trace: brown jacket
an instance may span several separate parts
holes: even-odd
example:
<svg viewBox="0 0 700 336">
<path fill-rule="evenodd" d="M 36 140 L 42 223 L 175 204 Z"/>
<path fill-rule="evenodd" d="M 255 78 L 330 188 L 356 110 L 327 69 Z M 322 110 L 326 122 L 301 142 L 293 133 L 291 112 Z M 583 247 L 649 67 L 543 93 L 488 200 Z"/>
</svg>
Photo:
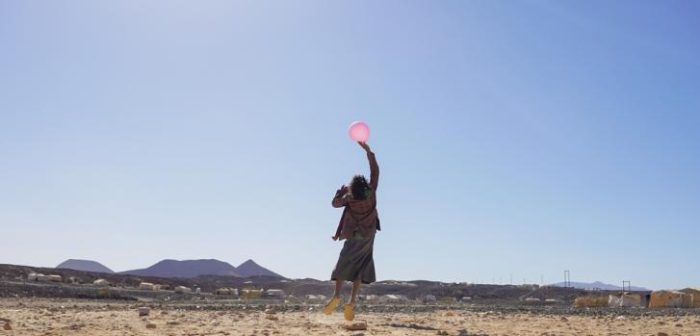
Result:
<svg viewBox="0 0 700 336">
<path fill-rule="evenodd" d="M 339 189 L 332 201 L 332 205 L 337 208 L 345 207 L 336 234 L 341 240 L 352 238 L 356 232 L 361 236 L 367 238 L 372 237 L 376 234 L 378 219 L 378 213 L 376 209 L 376 193 L 378 185 L 379 169 L 375 156 L 373 152 L 368 152 L 367 155 L 370 166 L 370 179 L 369 186 L 371 190 L 367 199 L 361 200 L 355 200 L 349 191 L 342 195 Z"/>
</svg>

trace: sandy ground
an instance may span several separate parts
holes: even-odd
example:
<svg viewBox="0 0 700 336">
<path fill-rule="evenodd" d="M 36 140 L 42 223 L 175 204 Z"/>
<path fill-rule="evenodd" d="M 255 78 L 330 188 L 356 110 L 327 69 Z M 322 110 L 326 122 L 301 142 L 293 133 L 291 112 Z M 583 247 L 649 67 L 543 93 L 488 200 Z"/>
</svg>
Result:
<svg viewBox="0 0 700 336">
<path fill-rule="evenodd" d="M 516 335 L 536 335 L 540 336 L 565 335 L 700 335 L 700 316 L 695 315 L 681 316 L 628 316 L 612 314 L 604 316 L 552 315 L 529 313 L 478 312 L 466 310 L 442 310 L 424 313 L 363 313 L 359 311 L 355 322 L 366 322 L 367 330 L 346 330 L 348 323 L 344 321 L 340 311 L 332 316 L 323 315 L 317 308 L 301 312 L 286 312 L 278 310 L 258 311 L 219 308 L 215 310 L 201 309 L 188 310 L 178 309 L 176 305 L 152 308 L 148 316 L 139 316 L 137 303 L 125 303 L 72 300 L 42 300 L 0 299 L 0 335 L 120 335 L 247 335 L 254 336 L 287 335 Z M 10 331 L 3 327 L 3 320 L 9 320 Z"/>
</svg>

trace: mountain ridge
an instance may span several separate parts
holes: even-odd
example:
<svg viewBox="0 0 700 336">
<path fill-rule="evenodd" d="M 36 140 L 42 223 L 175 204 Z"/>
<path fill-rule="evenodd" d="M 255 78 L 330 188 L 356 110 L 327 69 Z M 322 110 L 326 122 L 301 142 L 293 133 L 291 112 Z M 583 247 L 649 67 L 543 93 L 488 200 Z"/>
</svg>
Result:
<svg viewBox="0 0 700 336">
<path fill-rule="evenodd" d="M 178 260 L 172 259 L 164 259 L 146 268 L 124 271 L 119 273 L 123 274 L 145 276 L 149 276 L 169 278 L 194 278 L 201 275 L 215 275 L 240 277 L 235 267 L 228 263 L 215 259 Z"/>
</svg>

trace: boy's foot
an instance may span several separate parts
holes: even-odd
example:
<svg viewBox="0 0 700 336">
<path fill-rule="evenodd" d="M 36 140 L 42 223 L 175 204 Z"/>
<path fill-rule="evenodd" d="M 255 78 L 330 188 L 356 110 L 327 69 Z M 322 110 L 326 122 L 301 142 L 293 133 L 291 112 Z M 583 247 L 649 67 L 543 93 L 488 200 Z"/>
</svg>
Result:
<svg viewBox="0 0 700 336">
<path fill-rule="evenodd" d="M 344 307 L 344 317 L 347 321 L 351 321 L 354 320 L 355 315 L 354 310 L 354 304 L 346 304 Z"/>
<path fill-rule="evenodd" d="M 340 297 L 336 296 L 334 296 L 322 310 L 324 314 L 328 315 L 332 314 L 340 303 L 341 301 Z"/>
</svg>

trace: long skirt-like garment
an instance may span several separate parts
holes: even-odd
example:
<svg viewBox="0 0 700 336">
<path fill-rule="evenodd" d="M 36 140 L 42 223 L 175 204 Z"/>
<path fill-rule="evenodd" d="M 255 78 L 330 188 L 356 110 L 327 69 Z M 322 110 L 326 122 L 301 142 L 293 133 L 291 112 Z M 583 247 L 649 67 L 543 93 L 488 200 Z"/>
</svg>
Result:
<svg viewBox="0 0 700 336">
<path fill-rule="evenodd" d="M 376 281 L 375 268 L 373 258 L 373 251 L 374 237 L 368 238 L 364 238 L 356 236 L 346 240 L 340 253 L 338 261 L 335 268 L 332 273 L 331 280 L 341 279 L 348 281 L 353 281 L 359 278 L 365 285 Z"/>
</svg>

